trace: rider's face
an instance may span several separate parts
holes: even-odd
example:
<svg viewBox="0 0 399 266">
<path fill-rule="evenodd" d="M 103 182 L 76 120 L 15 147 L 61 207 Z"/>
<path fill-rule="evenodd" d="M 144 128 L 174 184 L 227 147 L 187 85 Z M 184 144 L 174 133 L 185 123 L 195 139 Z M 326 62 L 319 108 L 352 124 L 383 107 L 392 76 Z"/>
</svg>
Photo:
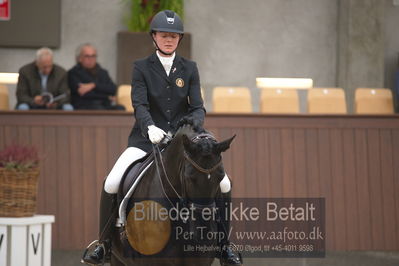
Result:
<svg viewBox="0 0 399 266">
<path fill-rule="evenodd" d="M 153 36 L 154 40 L 158 46 L 160 50 L 161 50 L 166 53 L 173 53 L 176 49 L 178 45 L 180 37 L 181 36 L 177 33 L 165 32 L 157 32 L 153 34 Z"/>
</svg>

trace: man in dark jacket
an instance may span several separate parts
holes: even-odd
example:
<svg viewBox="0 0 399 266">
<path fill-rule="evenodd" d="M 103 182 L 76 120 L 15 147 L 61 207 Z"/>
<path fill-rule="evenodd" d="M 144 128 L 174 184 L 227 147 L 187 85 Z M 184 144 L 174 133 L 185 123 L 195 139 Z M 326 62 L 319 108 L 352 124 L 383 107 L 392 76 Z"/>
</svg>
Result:
<svg viewBox="0 0 399 266">
<path fill-rule="evenodd" d="M 19 71 L 19 75 L 16 92 L 17 100 L 17 104 L 16 109 L 20 110 L 39 109 L 54 109 L 73 110 L 72 106 L 69 102 L 69 95 L 70 93 L 67 82 L 67 73 L 63 68 L 53 63 L 53 53 L 51 49 L 44 47 L 37 51 L 35 61 L 24 66 Z"/>
<path fill-rule="evenodd" d="M 77 63 L 73 68 L 68 71 L 68 80 L 71 91 L 72 103 L 75 109 L 104 110 L 124 110 L 123 106 L 115 104 L 115 96 L 117 88 L 111 79 L 107 71 L 100 66 L 97 62 L 97 49 L 92 45 L 87 43 L 79 46 L 76 52 L 76 59 Z"/>
</svg>

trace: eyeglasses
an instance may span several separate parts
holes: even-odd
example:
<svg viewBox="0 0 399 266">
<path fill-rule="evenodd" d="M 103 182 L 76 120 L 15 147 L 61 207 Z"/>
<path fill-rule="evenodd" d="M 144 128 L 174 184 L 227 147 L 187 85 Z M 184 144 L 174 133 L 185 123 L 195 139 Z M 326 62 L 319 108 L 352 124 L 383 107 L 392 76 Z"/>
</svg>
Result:
<svg viewBox="0 0 399 266">
<path fill-rule="evenodd" d="M 98 56 L 95 54 L 90 54 L 92 55 L 89 54 L 85 54 L 87 55 L 82 55 L 82 57 L 87 58 L 95 58 Z"/>
</svg>

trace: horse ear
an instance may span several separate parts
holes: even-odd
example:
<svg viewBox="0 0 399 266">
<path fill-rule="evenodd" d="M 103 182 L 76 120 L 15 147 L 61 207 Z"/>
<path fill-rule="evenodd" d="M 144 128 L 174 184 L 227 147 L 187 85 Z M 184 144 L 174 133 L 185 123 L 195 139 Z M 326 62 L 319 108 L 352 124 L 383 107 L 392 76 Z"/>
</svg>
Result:
<svg viewBox="0 0 399 266">
<path fill-rule="evenodd" d="M 217 143 L 215 147 L 215 150 L 219 153 L 226 151 L 228 149 L 229 149 L 231 143 L 236 136 L 235 134 L 234 136 L 229 139 L 226 140 L 221 142 Z"/>
<path fill-rule="evenodd" d="M 183 147 L 184 145 L 185 150 L 191 153 L 195 152 L 194 151 L 194 143 L 192 143 L 192 141 L 187 137 L 188 136 L 184 134 L 183 136 L 182 134 Z"/>
</svg>

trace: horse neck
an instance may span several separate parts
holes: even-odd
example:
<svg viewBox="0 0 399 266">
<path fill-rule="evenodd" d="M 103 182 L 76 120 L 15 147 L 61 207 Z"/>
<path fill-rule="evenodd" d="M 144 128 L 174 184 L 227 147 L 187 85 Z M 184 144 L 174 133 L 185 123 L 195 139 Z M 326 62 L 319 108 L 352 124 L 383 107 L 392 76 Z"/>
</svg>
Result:
<svg viewBox="0 0 399 266">
<path fill-rule="evenodd" d="M 164 178 L 168 178 L 170 182 L 173 186 L 176 191 L 181 195 L 182 189 L 181 183 L 181 179 L 180 179 L 182 172 L 181 174 L 182 166 L 184 161 L 183 148 L 181 144 L 181 143 L 172 142 L 168 148 L 165 151 L 164 155 L 163 155 L 165 170 L 167 176 L 164 176 Z"/>
<path fill-rule="evenodd" d="M 194 134 L 193 130 L 189 127 L 183 127 L 185 128 L 180 128 L 165 151 L 165 161 L 169 171 L 174 174 L 173 175 L 175 180 L 176 178 L 176 181 L 180 181 L 178 177 L 179 177 L 182 165 L 184 161 L 184 149 L 183 145 L 182 136 L 185 135 L 190 136 Z"/>
</svg>

